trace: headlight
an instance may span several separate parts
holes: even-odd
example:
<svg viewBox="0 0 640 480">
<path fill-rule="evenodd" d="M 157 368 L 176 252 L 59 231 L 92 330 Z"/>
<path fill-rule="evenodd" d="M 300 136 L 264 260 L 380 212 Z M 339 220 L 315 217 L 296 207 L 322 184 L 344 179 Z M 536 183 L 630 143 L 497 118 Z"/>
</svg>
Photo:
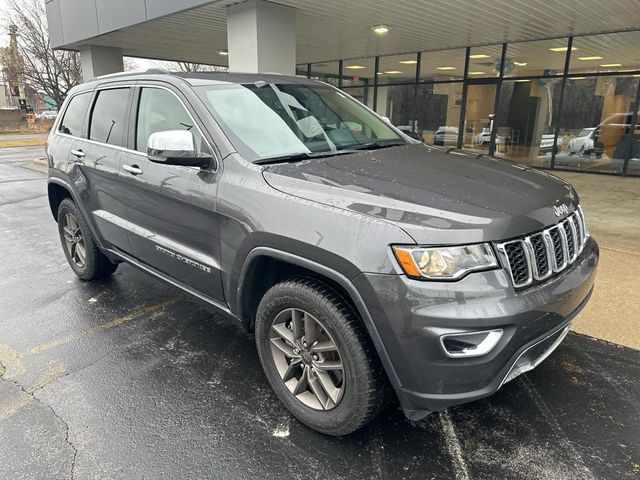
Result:
<svg viewBox="0 0 640 480">
<path fill-rule="evenodd" d="M 459 278 L 469 272 L 493 268 L 498 265 L 492 249 L 488 243 L 474 245 L 445 247 L 425 247 L 393 246 L 392 248 L 396 257 L 405 273 L 412 278 L 418 278 L 452 280 Z"/>
</svg>

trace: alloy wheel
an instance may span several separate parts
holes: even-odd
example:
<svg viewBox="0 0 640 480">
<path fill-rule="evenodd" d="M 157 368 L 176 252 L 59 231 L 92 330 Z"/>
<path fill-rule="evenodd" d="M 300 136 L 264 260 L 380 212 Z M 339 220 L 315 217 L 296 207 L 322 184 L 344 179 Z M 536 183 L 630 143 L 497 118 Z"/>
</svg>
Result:
<svg viewBox="0 0 640 480">
<path fill-rule="evenodd" d="M 77 220 L 72 213 L 65 213 L 62 227 L 65 244 L 69 257 L 78 268 L 84 268 L 86 264 L 86 249 L 82 232 L 78 225 Z"/>
<path fill-rule="evenodd" d="M 315 410 L 326 411 L 335 408 L 342 398 L 345 386 L 345 378 L 342 359 L 336 343 L 322 323 L 309 313 L 297 308 L 290 308 L 282 311 L 275 317 L 270 330 L 270 340 L 272 357 L 281 379 L 292 395 L 305 405 Z"/>
</svg>

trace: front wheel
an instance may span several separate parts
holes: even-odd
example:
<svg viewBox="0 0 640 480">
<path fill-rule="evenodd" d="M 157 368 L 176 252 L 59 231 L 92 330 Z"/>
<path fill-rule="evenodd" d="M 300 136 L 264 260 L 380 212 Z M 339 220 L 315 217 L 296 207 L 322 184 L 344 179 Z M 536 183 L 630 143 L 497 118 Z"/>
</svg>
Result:
<svg viewBox="0 0 640 480">
<path fill-rule="evenodd" d="M 309 427 L 328 435 L 344 435 L 352 433 L 371 421 L 384 405 L 387 391 L 387 382 L 377 355 L 355 312 L 337 291 L 322 281 L 309 277 L 296 277 L 273 286 L 263 297 L 257 310 L 255 330 L 257 349 L 266 377 L 277 395 L 293 415 Z"/>
</svg>

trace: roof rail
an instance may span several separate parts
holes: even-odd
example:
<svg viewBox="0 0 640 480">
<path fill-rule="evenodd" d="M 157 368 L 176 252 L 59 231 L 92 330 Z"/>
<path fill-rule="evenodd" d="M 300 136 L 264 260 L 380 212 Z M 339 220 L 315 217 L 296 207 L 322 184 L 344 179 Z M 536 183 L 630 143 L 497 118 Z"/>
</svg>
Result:
<svg viewBox="0 0 640 480">
<path fill-rule="evenodd" d="M 141 71 L 118 72 L 106 74 L 94 77 L 93 79 L 100 79 L 109 78 L 127 75 L 146 74 L 167 74 L 172 73 L 166 69 L 158 68 L 150 68 L 142 72 Z"/>
</svg>

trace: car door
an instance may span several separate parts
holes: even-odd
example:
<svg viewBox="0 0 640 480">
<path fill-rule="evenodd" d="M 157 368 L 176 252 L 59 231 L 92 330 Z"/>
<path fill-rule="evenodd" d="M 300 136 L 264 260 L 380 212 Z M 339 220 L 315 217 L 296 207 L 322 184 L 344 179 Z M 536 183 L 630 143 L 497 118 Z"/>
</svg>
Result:
<svg viewBox="0 0 640 480">
<path fill-rule="evenodd" d="M 125 85 L 110 85 L 111 86 L 96 89 L 92 100 L 86 137 L 77 139 L 75 144 L 73 153 L 77 167 L 75 183 L 84 183 L 82 196 L 83 203 L 105 245 L 109 248 L 115 247 L 123 251 L 130 251 L 128 232 L 124 224 L 126 213 L 122 193 L 123 186 L 119 176 L 120 168 L 128 139 L 128 119 L 133 91 L 133 87 Z"/>
<path fill-rule="evenodd" d="M 86 91 L 77 94 L 70 98 L 55 129 L 49 136 L 47 140 L 47 154 L 50 164 L 55 168 L 68 173 L 72 172 L 77 158 L 72 152 L 76 152 L 76 140 L 82 136 L 88 110 L 93 92 L 91 91 Z"/>
<path fill-rule="evenodd" d="M 213 155 L 213 150 L 203 135 L 183 95 L 167 86 L 151 85 L 137 88 L 131 115 L 133 120 L 130 132 L 130 151 L 125 154 L 121 172 L 122 184 L 126 186 L 127 219 L 130 223 L 129 239 L 134 257 L 143 263 L 219 303 L 224 302 L 220 275 L 218 221 L 214 208 L 218 177 L 217 162 L 208 169 L 152 163 L 146 155 L 148 137 L 154 132 L 185 129 L 193 133 L 198 153 L 208 153 Z"/>
</svg>

